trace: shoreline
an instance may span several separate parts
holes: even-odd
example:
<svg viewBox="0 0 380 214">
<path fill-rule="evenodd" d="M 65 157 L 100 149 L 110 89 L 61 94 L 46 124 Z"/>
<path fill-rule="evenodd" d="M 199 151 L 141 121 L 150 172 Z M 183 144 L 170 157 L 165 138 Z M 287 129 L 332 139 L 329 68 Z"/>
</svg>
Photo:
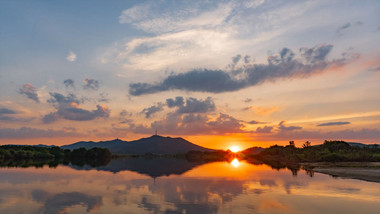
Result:
<svg viewBox="0 0 380 214">
<path fill-rule="evenodd" d="M 300 163 L 306 170 L 311 170 L 315 172 L 326 174 L 331 176 L 346 179 L 355 179 L 367 181 L 380 183 L 380 162 L 338 162 L 334 163 L 326 162 L 318 162 L 314 163 Z"/>
</svg>

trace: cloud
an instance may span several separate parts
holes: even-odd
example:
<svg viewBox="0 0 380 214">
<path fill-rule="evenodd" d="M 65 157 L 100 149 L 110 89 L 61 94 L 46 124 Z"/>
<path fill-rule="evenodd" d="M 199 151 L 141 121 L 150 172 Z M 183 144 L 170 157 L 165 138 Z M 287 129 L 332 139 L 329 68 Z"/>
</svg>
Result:
<svg viewBox="0 0 380 214">
<path fill-rule="evenodd" d="M 22 127 L 17 129 L 9 128 L 0 128 L 0 138 L 3 139 L 17 139 L 38 138 L 45 138 L 64 137 L 76 137 L 83 136 L 83 135 L 76 132 L 64 130 L 43 129 L 40 129 L 28 127 Z"/>
<path fill-rule="evenodd" d="M 72 62 L 76 61 L 77 57 L 77 55 L 73 52 L 71 50 L 66 58 L 68 61 Z"/>
<path fill-rule="evenodd" d="M 43 116 L 42 119 L 43 123 L 48 123 L 46 124 L 54 122 L 60 118 L 59 114 L 56 112 L 53 112 L 49 113 Z"/>
<path fill-rule="evenodd" d="M 295 38 L 289 35 L 289 32 L 302 35 L 306 38 L 315 36 L 309 30 L 320 31 L 328 26 L 338 26 L 342 24 L 339 20 L 331 19 L 330 21 L 324 20 L 315 24 L 311 24 L 313 20 L 333 14 L 320 8 L 325 8 L 325 4 L 318 2 L 306 2 L 288 1 L 282 4 L 274 4 L 269 1 L 256 1 L 244 0 L 242 1 L 202 1 L 192 2 L 190 8 L 188 2 L 184 1 L 168 2 L 169 1 L 145 2 L 133 6 L 123 11 L 119 17 L 119 22 L 138 29 L 145 33 L 145 37 L 126 38 L 113 45 L 101 56 L 101 63 L 119 63 L 126 72 L 121 72 L 120 75 L 130 76 L 130 71 L 151 71 L 174 70 L 178 73 L 196 68 L 221 68 L 223 63 L 227 61 L 233 56 L 240 55 L 238 63 L 252 63 L 251 59 L 243 54 L 249 53 L 256 55 L 255 51 L 262 51 L 266 47 L 281 43 L 286 37 L 290 46 L 297 42 Z"/>
<path fill-rule="evenodd" d="M 196 65 L 200 66 L 214 64 L 219 64 L 239 52 L 251 51 L 258 45 L 280 35 L 283 30 L 278 30 L 278 19 L 287 22 L 289 18 L 294 16 L 288 16 L 288 9 L 285 14 L 277 13 L 280 11 L 271 11 L 272 6 L 259 8 L 266 1 L 247 1 L 202 1 L 192 2 L 190 8 L 188 2 L 184 1 L 169 2 L 163 1 L 144 3 L 136 5 L 123 11 L 119 18 L 120 23 L 129 25 L 146 32 L 149 36 L 124 40 L 110 48 L 101 58 L 102 62 L 121 63 L 126 70 L 138 70 L 181 69 L 189 70 Z M 309 7 L 303 5 L 303 7 L 297 7 L 297 14 L 301 13 Z M 280 5 L 288 8 L 293 7 L 294 3 Z M 248 55 L 243 61 L 250 62 Z M 286 32 L 291 28 L 287 24 Z M 162 58 L 163 54 L 167 57 Z"/>
<path fill-rule="evenodd" d="M 103 92 L 99 94 L 99 97 L 98 102 L 109 102 L 110 101 L 108 97 L 108 94 L 104 92 Z"/>
<path fill-rule="evenodd" d="M 148 4 L 140 4 L 125 10 L 122 13 L 119 17 L 119 22 L 122 24 L 133 24 L 133 26 L 146 32 L 158 34 L 163 33 L 183 31 L 188 29 L 201 27 L 206 28 L 214 27 L 223 24 L 232 11 L 233 7 L 232 3 L 222 4 L 207 2 L 192 3 L 191 9 L 188 9 L 188 4 L 184 2 L 172 2 L 173 5 L 167 6 L 163 6 L 161 2 L 151 2 Z M 156 9 L 160 7 L 160 11 Z M 174 6 L 177 9 L 173 9 Z"/>
<path fill-rule="evenodd" d="M 169 98 L 169 99 L 166 100 L 166 103 L 169 108 L 178 107 L 183 106 L 184 104 L 184 98 L 180 96 L 179 96 L 174 99 Z"/>
<path fill-rule="evenodd" d="M 68 88 L 70 87 L 75 89 L 74 80 L 72 79 L 67 79 L 63 81 L 63 83 L 67 89 Z"/>
<path fill-rule="evenodd" d="M 331 45 L 320 45 L 312 48 L 300 48 L 299 53 L 299 59 L 295 58 L 295 54 L 289 49 L 285 48 L 280 51 L 279 55 L 273 55 L 268 58 L 268 64 L 257 64 L 247 65 L 234 72 L 230 72 L 221 70 L 201 69 L 192 70 L 184 73 L 172 74 L 165 78 L 162 82 L 154 83 L 131 83 L 129 86 L 129 93 L 134 96 L 138 96 L 146 94 L 150 94 L 172 90 L 179 90 L 205 92 L 218 93 L 236 91 L 245 88 L 262 84 L 266 82 L 281 79 L 306 78 L 325 71 L 333 67 L 337 67 L 345 65 L 353 56 L 345 53 L 341 58 L 330 61 L 326 59 L 333 46 Z"/>
<path fill-rule="evenodd" d="M 254 111 L 255 114 L 258 115 L 269 115 L 278 110 L 279 108 L 277 106 L 271 107 L 256 107 L 250 106 L 252 107 L 249 107 L 242 110 L 249 110 L 247 109 Z"/>
<path fill-rule="evenodd" d="M 148 126 L 140 124 L 131 124 L 129 129 L 136 133 L 142 133 L 147 134 L 151 133 L 153 129 L 158 129 L 161 133 L 177 135 L 196 135 L 209 134 L 211 135 L 216 134 L 239 133 L 247 133 L 242 129 L 246 126 L 239 120 L 231 116 L 226 114 L 220 113 L 217 118 L 212 119 L 204 114 L 193 114 L 193 113 L 181 115 L 182 114 L 173 113 L 169 113 L 165 118 L 161 120 L 155 121 Z"/>
<path fill-rule="evenodd" d="M 17 119 L 11 116 L 8 115 L 18 114 L 17 113 L 17 112 L 11 109 L 7 108 L 0 108 L 0 120 L 7 121 L 13 121 L 17 120 Z"/>
<path fill-rule="evenodd" d="M 158 103 L 158 104 L 151 106 L 147 108 L 144 108 L 142 111 L 142 113 L 144 113 L 146 118 L 149 118 L 154 114 L 158 112 L 163 110 L 163 105 L 162 103 Z"/>
<path fill-rule="evenodd" d="M 247 98 L 243 101 L 246 103 L 247 103 L 254 101 L 250 98 Z"/>
<path fill-rule="evenodd" d="M 326 123 L 323 123 L 316 126 L 331 126 L 342 125 L 346 125 L 351 123 L 349 122 L 330 122 Z"/>
<path fill-rule="evenodd" d="M 351 27 L 351 23 L 347 23 L 342 26 L 338 28 L 337 33 L 340 34 L 341 34 L 342 31 L 350 27 Z"/>
<path fill-rule="evenodd" d="M 5 108 L 0 108 L 0 116 L 4 114 L 17 114 L 17 112 L 11 109 Z"/>
<path fill-rule="evenodd" d="M 63 105 L 64 104 L 69 104 L 74 103 L 79 104 L 80 102 L 80 100 L 74 95 L 76 94 L 71 93 L 67 96 L 65 96 L 59 93 L 53 92 L 48 93 L 50 94 L 51 98 L 49 100 L 48 98 L 48 103 Z"/>
<path fill-rule="evenodd" d="M 366 70 L 373 72 L 380 71 L 380 66 L 378 67 L 371 67 Z"/>
<path fill-rule="evenodd" d="M 23 122 L 28 122 L 34 119 L 35 118 L 25 118 L 19 117 L 16 115 L 20 113 L 18 112 L 8 108 L 0 108 L 0 120 L 3 121 L 12 122 L 16 121 Z"/>
<path fill-rule="evenodd" d="M 271 126 L 266 126 L 262 127 L 259 127 L 256 129 L 256 133 L 271 133 L 273 129 L 273 127 Z"/>
<path fill-rule="evenodd" d="M 167 98 L 166 103 L 169 108 L 178 107 L 177 111 L 175 112 L 179 114 L 194 113 L 203 113 L 213 111 L 215 110 L 215 104 L 211 97 L 208 97 L 204 100 L 191 97 L 187 98 L 185 103 L 183 97 L 177 97 L 174 99 L 168 99 Z"/>
<path fill-rule="evenodd" d="M 228 74 L 223 71 L 219 70 L 209 70 L 206 69 L 202 70 L 195 70 L 185 73 L 175 74 L 171 75 L 165 79 L 162 83 L 153 84 L 143 83 L 133 83 L 129 85 L 129 93 L 134 96 L 138 96 L 146 94 L 151 94 L 159 92 L 164 91 L 175 89 L 190 91 L 197 91 L 219 93 L 227 91 L 234 91 L 240 89 L 241 87 L 238 82 L 233 80 Z"/>
<path fill-rule="evenodd" d="M 84 90 L 85 89 L 98 90 L 99 88 L 99 84 L 100 84 L 98 80 L 92 79 L 88 79 L 88 78 L 84 80 L 85 85 L 83 85 Z"/>
<path fill-rule="evenodd" d="M 133 114 L 125 110 L 122 110 L 119 114 L 120 117 L 127 117 L 125 116 L 131 117 Z"/>
<path fill-rule="evenodd" d="M 101 196 L 92 196 L 88 195 L 78 192 L 70 192 L 66 193 L 60 193 L 55 195 L 51 197 L 46 200 L 43 208 L 46 214 L 47 213 L 66 213 L 65 210 L 70 207 L 77 205 L 83 205 L 87 207 L 86 211 L 89 212 L 98 208 L 102 205 L 103 205 L 102 198 Z"/>
<path fill-rule="evenodd" d="M 73 93 L 66 96 L 59 93 L 50 93 L 51 99 L 48 100 L 48 102 L 53 104 L 57 111 L 49 113 L 42 118 L 43 123 L 50 123 L 62 118 L 69 120 L 78 121 L 84 121 L 93 120 L 97 118 L 108 118 L 110 114 L 110 111 L 107 106 L 96 105 L 96 110 L 87 110 L 83 109 L 79 106 L 80 102 Z"/>
<path fill-rule="evenodd" d="M 311 48 L 304 48 L 306 47 L 300 48 L 300 52 L 308 64 L 313 64 L 324 61 L 332 49 L 333 47 L 333 45 L 322 45 Z M 284 48 L 282 52 L 281 50 L 281 59 L 284 59 L 284 57 L 286 61 L 291 61 L 294 56 L 294 53 L 288 53 L 292 51 L 288 49 L 284 52 Z"/>
<path fill-rule="evenodd" d="M 119 124 L 130 124 L 134 121 L 131 119 L 130 119 L 133 115 L 134 114 L 125 110 L 122 110 L 119 114 Z M 115 126 L 117 129 L 117 125 L 115 124 L 112 125 Z"/>
<path fill-rule="evenodd" d="M 285 125 L 285 121 L 281 121 L 278 126 L 279 131 L 284 132 L 292 132 L 290 131 L 298 130 L 302 129 L 302 127 L 296 126 L 285 126 L 284 123 Z"/>
<path fill-rule="evenodd" d="M 360 21 L 356 21 L 358 22 L 351 23 L 349 22 L 343 25 L 337 29 L 336 33 L 340 36 L 342 36 L 347 29 L 355 26 L 360 26 L 364 24 Z"/>
<path fill-rule="evenodd" d="M 26 95 L 27 97 L 28 98 L 35 101 L 35 102 L 39 103 L 40 101 L 38 97 L 37 91 L 34 86 L 29 83 L 24 84 L 19 90 L 19 93 L 22 94 Z"/>
<path fill-rule="evenodd" d="M 246 122 L 246 123 L 254 125 L 255 124 L 261 124 L 262 122 L 254 120 L 253 120 Z"/>
</svg>

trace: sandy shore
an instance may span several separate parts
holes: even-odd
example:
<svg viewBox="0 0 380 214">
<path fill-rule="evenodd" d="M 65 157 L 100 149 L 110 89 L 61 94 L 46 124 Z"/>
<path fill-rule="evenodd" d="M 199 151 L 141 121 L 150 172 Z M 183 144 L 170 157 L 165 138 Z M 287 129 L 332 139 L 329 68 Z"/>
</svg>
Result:
<svg viewBox="0 0 380 214">
<path fill-rule="evenodd" d="M 333 176 L 345 178 L 349 178 L 362 180 L 374 182 L 380 182 L 380 162 L 340 162 L 336 163 L 303 163 L 302 166 L 306 169 L 313 170 L 311 171 L 327 174 Z"/>
</svg>

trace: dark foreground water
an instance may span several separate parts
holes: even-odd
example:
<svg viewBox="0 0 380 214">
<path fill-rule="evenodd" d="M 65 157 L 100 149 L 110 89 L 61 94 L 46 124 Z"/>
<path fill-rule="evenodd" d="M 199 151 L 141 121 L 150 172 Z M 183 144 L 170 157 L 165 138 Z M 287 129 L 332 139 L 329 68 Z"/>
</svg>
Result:
<svg viewBox="0 0 380 214">
<path fill-rule="evenodd" d="M 217 162 L 205 164 L 193 163 L 177 159 L 121 159 L 113 160 L 106 166 L 94 168 L 87 166 L 68 166 L 60 165 L 55 168 L 44 167 L 40 168 L 31 167 L 25 168 L 0 168 L 0 213 L 122 213 L 194 213 L 198 214 L 213 213 L 312 213 L 376 214 L 380 213 L 380 183 L 368 182 L 359 180 L 335 178 L 328 175 L 303 171 L 276 170 L 266 165 L 256 165 L 245 162 Z"/>
</svg>

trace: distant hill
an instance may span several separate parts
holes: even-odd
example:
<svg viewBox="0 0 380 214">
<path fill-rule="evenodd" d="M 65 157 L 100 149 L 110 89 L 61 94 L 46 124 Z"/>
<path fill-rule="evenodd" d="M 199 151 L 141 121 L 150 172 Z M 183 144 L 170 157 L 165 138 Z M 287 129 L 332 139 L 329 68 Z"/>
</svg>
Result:
<svg viewBox="0 0 380 214">
<path fill-rule="evenodd" d="M 202 151 L 214 151 L 214 150 L 199 146 L 188 141 L 182 138 L 177 138 L 165 137 L 157 135 L 152 135 L 154 136 L 133 141 L 125 141 L 118 139 L 107 141 L 94 142 L 92 141 L 83 141 L 68 145 L 62 146 L 60 148 L 72 150 L 83 147 L 89 149 L 96 147 L 103 148 L 107 148 L 114 154 L 144 154 L 148 153 L 157 154 L 177 154 L 186 153 L 191 150 Z"/>
<path fill-rule="evenodd" d="M 31 145 L 17 144 L 7 144 L 5 145 L 16 146 L 26 146 L 41 147 L 46 148 L 57 147 L 54 145 L 47 145 L 41 144 L 35 145 Z"/>
<path fill-rule="evenodd" d="M 347 143 L 351 146 L 364 147 L 374 148 L 372 147 L 379 147 L 380 149 L 380 145 L 376 144 L 366 144 L 354 142 L 349 142 Z"/>
<path fill-rule="evenodd" d="M 259 153 L 264 150 L 265 150 L 265 148 L 259 147 L 253 147 L 246 149 L 240 152 L 245 154 L 248 155 L 255 155 Z"/>
</svg>

